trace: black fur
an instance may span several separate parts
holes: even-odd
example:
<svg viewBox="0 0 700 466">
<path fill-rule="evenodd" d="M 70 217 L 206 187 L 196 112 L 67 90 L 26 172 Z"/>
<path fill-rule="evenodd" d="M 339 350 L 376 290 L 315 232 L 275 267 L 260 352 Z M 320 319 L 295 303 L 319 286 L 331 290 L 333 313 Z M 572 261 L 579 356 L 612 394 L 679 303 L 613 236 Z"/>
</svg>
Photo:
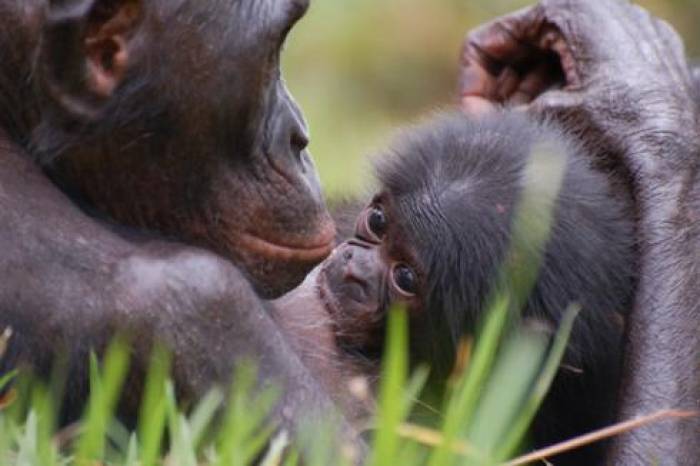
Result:
<svg viewBox="0 0 700 466">
<path fill-rule="evenodd" d="M 539 447 L 603 426 L 614 418 L 613 407 L 618 384 L 624 316 L 631 307 L 635 280 L 634 222 L 629 204 L 614 195 L 608 177 L 591 169 L 589 157 L 563 133 L 549 124 L 535 124 L 516 112 L 502 112 L 479 122 L 458 114 L 440 117 L 437 122 L 407 132 L 389 156 L 382 158 L 378 168 L 382 188 L 390 195 L 402 226 L 422 263 L 428 287 L 423 317 L 411 327 L 415 358 L 428 361 L 443 378 L 449 373 L 459 337 L 475 330 L 512 242 L 514 219 L 524 189 L 535 194 L 552 181 L 535 170 L 535 179 L 526 178 L 526 170 L 534 152 L 555 149 L 563 164 L 563 179 L 553 207 L 546 199 L 526 211 L 529 226 L 546 220 L 551 207 L 553 216 L 550 234 L 544 251 L 518 251 L 542 256 L 540 272 L 522 310 L 525 319 L 536 319 L 555 329 L 568 306 L 578 302 L 583 308 L 576 322 L 560 373 L 534 427 L 534 440 Z M 599 464 L 600 447 L 580 451 L 562 464 Z M 538 243 L 526 238 L 520 248 L 537 249 Z"/>
</svg>

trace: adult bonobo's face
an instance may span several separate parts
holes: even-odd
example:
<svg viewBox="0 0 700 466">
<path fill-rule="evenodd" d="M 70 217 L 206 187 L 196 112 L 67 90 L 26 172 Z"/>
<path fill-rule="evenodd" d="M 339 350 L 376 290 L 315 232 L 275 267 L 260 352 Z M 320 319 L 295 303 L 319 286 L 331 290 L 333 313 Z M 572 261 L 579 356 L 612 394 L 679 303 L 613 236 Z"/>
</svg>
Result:
<svg viewBox="0 0 700 466">
<path fill-rule="evenodd" d="M 412 313 L 418 313 L 423 300 L 424 289 L 422 268 L 413 246 L 403 231 L 392 208 L 390 196 L 378 195 L 358 218 L 354 237 L 339 246 L 323 264 L 318 277 L 318 287 L 322 298 L 336 325 L 338 341 L 341 345 L 363 349 L 372 349 L 381 343 L 387 308 L 394 303 L 404 303 Z"/>
<path fill-rule="evenodd" d="M 90 203 L 124 223 L 144 227 L 217 250 L 231 258 L 247 272 L 261 293 L 272 296 L 292 287 L 331 250 L 335 230 L 326 210 L 313 163 L 307 151 L 308 133 L 301 112 L 286 89 L 280 75 L 279 52 L 288 32 L 307 10 L 309 0 L 86 0 L 70 2 L 71 7 L 52 7 L 47 23 L 47 39 L 54 41 L 43 50 L 48 62 L 46 77 L 51 98 L 80 125 L 80 139 L 66 139 L 54 176 L 79 191 Z M 80 88 L 52 61 L 61 56 L 61 66 L 73 63 L 65 58 L 75 59 L 83 78 Z M 46 148 L 38 131 L 39 147 Z M 51 140 L 56 141 L 55 120 Z"/>
</svg>

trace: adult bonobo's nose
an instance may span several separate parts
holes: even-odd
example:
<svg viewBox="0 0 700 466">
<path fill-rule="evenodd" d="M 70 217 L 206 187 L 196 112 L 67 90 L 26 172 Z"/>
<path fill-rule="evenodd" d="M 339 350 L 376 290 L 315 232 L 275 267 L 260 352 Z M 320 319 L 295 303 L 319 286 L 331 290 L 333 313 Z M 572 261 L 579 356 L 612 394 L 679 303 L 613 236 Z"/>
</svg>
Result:
<svg viewBox="0 0 700 466">
<path fill-rule="evenodd" d="M 251 267 L 259 284 L 255 290 L 271 298 L 298 285 L 303 277 L 332 251 L 335 241 L 335 226 L 326 206 L 315 166 L 307 150 L 308 140 L 307 128 L 300 110 L 280 80 L 265 97 L 267 110 L 258 124 L 257 135 L 262 140 L 262 150 L 255 160 L 256 188 L 244 192 L 252 211 L 258 210 L 265 215 L 248 217 L 239 240 L 243 244 L 237 250 L 244 250 L 255 267 Z M 267 196 L 258 196 L 257 191 Z"/>
<path fill-rule="evenodd" d="M 284 85 L 279 83 L 276 94 L 276 112 L 271 117 L 271 130 L 267 132 L 273 136 L 269 144 L 268 154 L 275 169 L 289 180 L 293 186 L 302 187 L 308 191 L 307 194 L 320 204 L 324 203 L 320 183 L 314 163 L 307 149 L 309 142 L 308 128 L 300 109 Z"/>
<path fill-rule="evenodd" d="M 287 30 L 290 28 L 305 15 L 310 5 L 310 0 L 253 0 L 268 12 L 273 15 L 272 19 L 277 26 L 283 30 Z"/>
<path fill-rule="evenodd" d="M 310 0 L 285 0 L 290 16 L 292 17 L 295 22 L 302 18 L 307 11 L 310 5 Z"/>
</svg>

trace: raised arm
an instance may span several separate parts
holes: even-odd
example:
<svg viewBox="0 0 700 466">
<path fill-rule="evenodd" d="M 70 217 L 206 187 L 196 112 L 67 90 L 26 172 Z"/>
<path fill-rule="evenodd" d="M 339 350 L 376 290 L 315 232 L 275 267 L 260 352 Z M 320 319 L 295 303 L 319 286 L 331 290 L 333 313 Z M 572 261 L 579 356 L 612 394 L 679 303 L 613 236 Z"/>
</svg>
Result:
<svg viewBox="0 0 700 466">
<path fill-rule="evenodd" d="M 518 105 L 528 104 L 533 111 L 558 119 L 604 158 L 618 158 L 631 182 L 639 213 L 640 280 L 635 308 L 628 322 L 624 388 L 621 395 L 620 418 L 625 419 L 648 414 L 664 408 L 700 410 L 700 221 L 700 187 L 698 177 L 700 154 L 700 128 L 695 88 L 679 37 L 669 25 L 626 1 L 546 0 L 536 6 L 497 20 L 470 34 L 464 47 L 462 90 L 464 109 L 476 112 L 493 102 Z M 700 419 L 666 421 L 619 437 L 608 462 L 613 465 L 662 464 L 695 464 L 700 456 Z"/>
</svg>

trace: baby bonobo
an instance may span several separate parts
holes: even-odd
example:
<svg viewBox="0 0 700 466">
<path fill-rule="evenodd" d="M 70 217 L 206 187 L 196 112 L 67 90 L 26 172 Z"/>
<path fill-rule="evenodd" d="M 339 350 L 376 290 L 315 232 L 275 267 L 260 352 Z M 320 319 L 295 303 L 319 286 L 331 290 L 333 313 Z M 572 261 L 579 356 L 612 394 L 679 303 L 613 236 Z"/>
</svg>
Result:
<svg viewBox="0 0 700 466">
<path fill-rule="evenodd" d="M 393 303 L 405 304 L 411 324 L 411 358 L 414 363 L 429 362 L 435 380 L 446 380 L 452 368 L 459 339 L 474 332 L 510 248 L 514 221 L 523 191 L 535 194 L 554 181 L 528 164 L 539 147 L 554 147 L 563 170 L 560 190 L 550 202 L 535 203 L 526 213 L 529 226 L 551 219 L 549 237 L 536 254 L 541 257 L 539 273 L 522 310 L 523 319 L 536 320 L 555 331 L 565 310 L 574 302 L 582 306 L 558 376 L 533 428 L 534 446 L 542 446 L 598 428 L 613 419 L 613 403 L 617 389 L 624 316 L 630 308 L 634 285 L 634 237 L 632 212 L 626 201 L 613 194 L 608 177 L 590 168 L 591 160 L 559 130 L 514 112 L 503 112 L 475 122 L 459 114 L 444 115 L 429 124 L 407 131 L 389 153 L 379 159 L 376 171 L 381 189 L 357 219 L 354 237 L 344 242 L 311 274 L 303 285 L 274 304 L 276 316 L 295 338 L 307 339 L 306 352 L 312 350 L 307 340 L 317 341 L 318 352 L 303 355 L 307 363 L 342 393 L 342 377 L 349 373 L 373 375 L 380 356 L 387 308 Z M 599 464 L 601 446 L 581 450 L 555 464 Z"/>
</svg>

